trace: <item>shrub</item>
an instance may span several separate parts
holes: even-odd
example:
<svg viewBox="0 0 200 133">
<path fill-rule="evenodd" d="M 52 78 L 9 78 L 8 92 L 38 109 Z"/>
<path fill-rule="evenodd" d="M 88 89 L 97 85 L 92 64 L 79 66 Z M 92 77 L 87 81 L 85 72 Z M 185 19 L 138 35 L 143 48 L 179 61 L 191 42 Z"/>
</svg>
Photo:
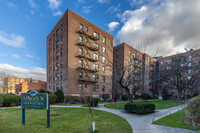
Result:
<svg viewBox="0 0 200 133">
<path fill-rule="evenodd" d="M 60 89 L 59 89 L 53 94 L 58 96 L 57 100 L 59 101 L 57 102 L 62 102 L 64 98 L 64 94 L 62 90 Z"/>
<path fill-rule="evenodd" d="M 136 100 L 142 97 L 140 97 L 140 96 L 136 94 L 135 96 L 134 94 L 134 99 Z"/>
<path fill-rule="evenodd" d="M 3 99 L 0 95 L 0 108 L 3 104 Z"/>
<path fill-rule="evenodd" d="M 141 96 L 141 98 L 146 100 L 151 99 L 151 96 L 149 94 L 145 93 L 144 92 Z"/>
<path fill-rule="evenodd" d="M 128 96 L 126 95 L 122 95 L 122 99 L 123 101 L 127 101 L 128 100 Z"/>
<path fill-rule="evenodd" d="M 107 99 L 106 102 L 114 102 L 114 99 Z"/>
<path fill-rule="evenodd" d="M 187 116 L 189 119 L 193 118 L 196 124 L 197 123 L 199 126 L 200 124 L 200 96 L 196 96 L 198 97 L 195 97 L 189 100 L 187 104 L 188 113 Z"/>
<path fill-rule="evenodd" d="M 83 103 L 82 102 L 82 101 L 80 97 L 78 96 L 72 96 L 68 95 L 67 97 L 66 95 L 66 101 L 71 104 Z"/>
<path fill-rule="evenodd" d="M 108 94 L 102 94 L 103 101 L 104 99 L 105 101 L 110 98 L 110 95 Z"/>
<path fill-rule="evenodd" d="M 91 96 L 87 96 L 82 98 L 84 104 L 86 104 L 86 106 L 92 107 L 96 107 L 98 105 L 99 99 L 100 98 L 96 98 Z"/>
<path fill-rule="evenodd" d="M 3 106 L 8 106 L 15 105 L 19 105 L 21 102 L 21 96 L 6 94 L 4 95 L 2 95 L 3 101 Z"/>
<path fill-rule="evenodd" d="M 52 104 L 56 102 L 58 97 L 59 96 L 55 95 L 49 94 L 50 100 L 51 105 Z"/>
<path fill-rule="evenodd" d="M 124 107 L 124 109 L 128 112 L 139 114 L 152 113 L 155 111 L 155 104 L 147 103 L 143 103 L 139 102 L 137 103 L 127 103 Z"/>
<path fill-rule="evenodd" d="M 46 93 L 50 94 L 50 92 L 43 89 L 41 89 L 37 92 L 40 93 Z"/>
</svg>

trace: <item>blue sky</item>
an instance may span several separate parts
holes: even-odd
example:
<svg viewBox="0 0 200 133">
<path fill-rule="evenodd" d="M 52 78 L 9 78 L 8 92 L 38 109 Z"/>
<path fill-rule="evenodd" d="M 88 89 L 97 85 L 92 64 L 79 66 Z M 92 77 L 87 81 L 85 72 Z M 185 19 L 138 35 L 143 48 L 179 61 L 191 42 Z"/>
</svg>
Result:
<svg viewBox="0 0 200 133">
<path fill-rule="evenodd" d="M 51 30 L 58 21 L 62 15 L 68 8 L 95 24 L 105 30 L 113 34 L 114 38 L 118 38 L 122 42 L 126 42 L 133 46 L 137 46 L 149 42 L 148 46 L 145 50 L 141 47 L 144 52 L 151 53 L 158 50 L 158 55 L 164 55 L 162 56 L 173 54 L 177 52 L 184 52 L 184 48 L 192 48 L 196 49 L 199 48 L 199 18 L 200 4 L 198 0 L 190 2 L 186 0 L 176 0 L 178 1 L 168 0 L 163 1 L 161 0 L 17 0 L 0 0 L 0 72 L 4 72 L 21 77 L 33 77 L 39 79 L 45 80 L 46 66 L 46 37 Z"/>
</svg>

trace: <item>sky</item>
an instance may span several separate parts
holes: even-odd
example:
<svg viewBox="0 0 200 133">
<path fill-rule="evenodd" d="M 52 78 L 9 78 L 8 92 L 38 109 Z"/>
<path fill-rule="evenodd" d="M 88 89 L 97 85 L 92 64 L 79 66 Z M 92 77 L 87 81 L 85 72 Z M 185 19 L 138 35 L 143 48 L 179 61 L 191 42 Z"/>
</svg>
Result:
<svg viewBox="0 0 200 133">
<path fill-rule="evenodd" d="M 200 49 L 200 0 L 17 0 L 0 0 L 0 71 L 18 77 L 31 77 L 42 80 L 46 80 L 46 37 L 51 30 L 62 16 L 63 14 L 68 8 L 85 18 L 106 31 L 113 35 L 114 39 L 120 40 L 120 42 L 125 42 L 134 47 L 153 56 L 166 56 L 182 52 L 185 52 L 185 49 Z"/>
</svg>

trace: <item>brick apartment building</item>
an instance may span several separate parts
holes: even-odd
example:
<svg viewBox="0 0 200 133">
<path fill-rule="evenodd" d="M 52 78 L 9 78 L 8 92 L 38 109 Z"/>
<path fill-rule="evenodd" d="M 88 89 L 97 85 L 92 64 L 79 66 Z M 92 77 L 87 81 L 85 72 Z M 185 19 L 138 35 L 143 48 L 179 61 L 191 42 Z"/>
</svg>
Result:
<svg viewBox="0 0 200 133">
<path fill-rule="evenodd" d="M 37 81 L 26 82 L 28 81 L 22 81 L 22 83 L 16 85 L 16 92 L 17 94 L 24 93 L 25 93 L 30 90 L 35 90 L 39 91 L 40 89 L 47 90 L 47 89 L 46 85 L 47 87 L 47 82 L 45 81 L 35 80 Z"/>
<path fill-rule="evenodd" d="M 158 68 L 158 73 L 157 71 L 158 77 L 158 78 L 163 77 L 166 75 L 167 71 L 173 71 L 174 63 L 178 64 L 181 67 L 188 66 L 186 72 L 183 76 L 184 79 L 185 77 L 185 80 L 190 80 L 193 73 L 194 69 L 199 68 L 194 66 L 199 66 L 200 60 L 200 49 L 196 50 L 191 49 L 190 51 L 182 53 L 169 56 L 160 58 L 157 62 Z M 169 81 L 165 81 L 161 83 L 156 83 L 158 84 L 158 88 L 160 95 L 162 90 L 165 89 L 167 90 L 169 94 L 176 94 L 177 92 L 177 90 L 172 86 L 168 86 L 171 85 L 167 82 Z M 193 93 L 200 94 L 200 80 L 199 82 L 198 80 L 199 84 L 195 84 L 195 92 Z M 177 60 L 178 59 L 180 60 Z"/>
<path fill-rule="evenodd" d="M 10 77 L 6 77 L 4 78 L 3 87 L 3 93 L 6 94 L 17 94 L 16 89 L 16 85 L 22 83 L 24 81 L 31 81 L 34 79 L 30 78 L 24 78 Z"/>
<path fill-rule="evenodd" d="M 156 60 L 152 57 L 145 53 L 143 53 L 136 49 L 125 43 L 123 43 L 119 45 L 114 47 L 113 50 L 114 54 L 113 55 L 114 68 L 113 73 L 114 73 L 113 90 L 114 92 L 112 93 L 117 93 L 117 95 L 123 95 L 123 93 L 120 88 L 120 87 L 115 79 L 116 75 L 117 74 L 121 74 L 121 72 L 128 68 L 129 69 L 135 69 L 135 71 L 133 75 L 135 80 L 136 79 L 141 80 L 141 88 L 139 92 L 136 93 L 140 94 L 143 93 L 147 93 L 151 94 L 153 88 L 155 88 L 155 84 L 153 82 L 149 82 L 153 80 L 154 80 L 155 73 L 152 72 L 155 70 L 156 64 Z M 133 91 L 130 85 L 130 90 L 132 94 L 134 90 Z M 137 67 L 141 67 L 139 69 L 135 68 Z M 138 60 L 138 62 L 136 65 L 136 61 Z"/>
<path fill-rule="evenodd" d="M 108 62 L 113 62 L 113 36 L 82 17 L 72 11 L 68 9 L 61 18 L 52 30 L 47 37 L 46 43 L 47 49 L 47 89 L 52 92 L 54 92 L 58 89 L 62 89 L 65 95 L 69 95 L 78 96 L 83 92 L 89 94 L 99 96 L 103 94 L 112 94 L 112 69 Z"/>
</svg>

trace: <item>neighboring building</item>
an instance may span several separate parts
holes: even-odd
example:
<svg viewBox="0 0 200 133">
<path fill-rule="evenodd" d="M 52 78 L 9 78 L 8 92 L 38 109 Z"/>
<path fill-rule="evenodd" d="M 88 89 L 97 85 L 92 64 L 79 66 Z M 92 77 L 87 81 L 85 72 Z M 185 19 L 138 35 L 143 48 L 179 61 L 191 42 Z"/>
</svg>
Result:
<svg viewBox="0 0 200 133">
<path fill-rule="evenodd" d="M 83 92 L 94 95 L 99 96 L 103 94 L 112 94 L 112 66 L 108 63 L 113 61 L 113 36 L 82 17 L 72 11 L 68 9 L 52 30 L 47 37 L 46 43 L 47 49 L 47 87 L 48 91 L 54 92 L 58 89 L 62 89 L 65 95 L 69 95 L 78 96 Z"/>
<path fill-rule="evenodd" d="M 164 77 L 167 72 L 168 71 L 173 70 L 174 65 L 172 64 L 174 63 L 173 59 L 180 59 L 180 61 L 176 63 L 180 63 L 179 65 L 180 67 L 185 66 L 187 66 L 191 68 L 192 69 L 187 70 L 185 77 L 187 78 L 186 80 L 190 79 L 194 68 L 192 67 L 199 64 L 200 60 L 200 49 L 196 50 L 191 49 L 190 51 L 173 55 L 165 57 L 158 59 L 158 78 L 163 77 Z M 170 92 L 168 93 L 172 94 L 176 94 L 178 92 L 171 86 L 169 86 L 169 83 L 165 82 L 161 82 L 163 83 L 158 83 L 158 88 L 160 95 L 164 89 L 167 91 L 169 90 Z M 200 83 L 194 86 L 195 88 L 195 92 L 193 93 L 200 94 Z"/>
<path fill-rule="evenodd" d="M 17 94 L 16 87 L 16 85 L 22 83 L 24 81 L 35 81 L 31 78 L 24 78 L 10 77 L 4 77 L 3 89 L 3 93 L 6 94 Z"/>
<path fill-rule="evenodd" d="M 23 82 L 17 85 L 16 86 L 16 92 L 17 94 L 24 93 L 25 93 L 30 90 L 35 90 L 39 91 L 40 89 L 47 90 L 46 86 L 47 84 L 47 82 L 45 81 L 31 81 L 33 82 L 21 81 Z"/>
<path fill-rule="evenodd" d="M 113 48 L 114 52 L 113 60 L 114 64 L 114 71 L 113 90 L 113 94 L 122 95 L 123 95 L 123 92 L 122 92 L 118 83 L 116 77 L 121 77 L 120 76 L 121 72 L 125 70 L 123 69 L 131 69 L 131 66 L 134 66 L 132 67 L 134 70 L 134 67 L 140 67 L 140 68 L 136 70 L 132 76 L 134 76 L 135 79 L 141 80 L 142 84 L 141 88 L 139 92 L 136 93 L 140 94 L 143 93 L 147 93 L 151 94 L 151 90 L 153 89 L 155 84 L 149 82 L 153 80 L 155 74 L 154 73 L 150 73 L 155 69 L 156 61 L 156 60 L 147 54 L 145 54 L 136 49 L 125 43 L 123 43 Z M 133 94 L 134 89 L 133 91 L 130 85 L 130 90 Z M 138 64 L 134 63 L 138 60 L 139 63 Z M 120 74 L 117 76 L 116 75 L 116 74 Z M 136 65 L 136 66 L 133 65 L 137 64 Z"/>
<path fill-rule="evenodd" d="M 3 84 L 0 83 L 0 94 L 3 94 L 4 93 L 3 88 Z"/>
<path fill-rule="evenodd" d="M 23 78 L 9 77 L 5 77 L 4 80 L 4 88 L 3 86 L 4 90 L 3 89 L 5 95 L 6 94 L 16 94 L 16 86 L 14 85 L 18 84 L 23 83 L 21 82 L 25 80 Z"/>
</svg>

